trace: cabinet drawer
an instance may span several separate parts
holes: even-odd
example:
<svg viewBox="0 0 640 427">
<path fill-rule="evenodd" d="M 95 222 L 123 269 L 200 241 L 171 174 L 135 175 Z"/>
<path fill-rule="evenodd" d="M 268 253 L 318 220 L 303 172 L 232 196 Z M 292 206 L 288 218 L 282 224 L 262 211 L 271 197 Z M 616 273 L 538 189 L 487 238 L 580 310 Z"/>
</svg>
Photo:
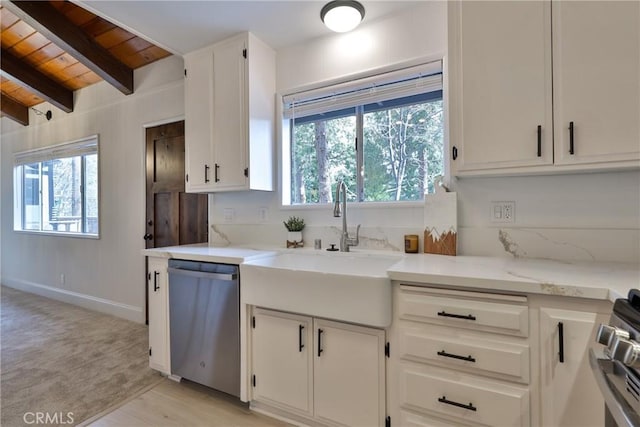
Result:
<svg viewBox="0 0 640 427">
<path fill-rule="evenodd" d="M 401 358 L 423 362 L 428 362 L 455 369 L 462 369 L 470 372 L 528 384 L 529 380 L 529 346 L 522 340 L 517 338 L 503 337 L 496 335 L 489 335 L 472 331 L 428 325 L 412 324 L 404 322 L 399 328 L 399 346 L 398 353 Z M 521 343 L 512 341 L 522 341 Z"/>
<path fill-rule="evenodd" d="M 400 414 L 400 425 L 403 427 L 463 427 L 472 426 L 475 424 L 469 424 L 463 423 L 459 420 L 452 421 L 434 417 L 427 416 L 407 411 L 401 409 Z"/>
<path fill-rule="evenodd" d="M 474 299 L 464 299 L 484 294 L 449 291 L 445 293 L 438 290 L 403 285 L 399 293 L 398 304 L 398 311 L 400 319 L 410 320 L 460 328 L 467 328 L 526 337 L 528 333 L 528 310 L 525 297 L 508 297 L 518 302 L 522 299 L 522 304 L 489 301 Z M 499 298 L 508 298 L 500 295 Z"/>
<path fill-rule="evenodd" d="M 497 426 L 528 426 L 530 417 L 529 410 L 529 393 L 526 388 L 504 384 L 491 380 L 460 373 L 454 371 L 425 366 L 403 363 L 399 368 L 400 404 L 406 409 L 411 409 L 460 418 L 466 422 Z"/>
</svg>

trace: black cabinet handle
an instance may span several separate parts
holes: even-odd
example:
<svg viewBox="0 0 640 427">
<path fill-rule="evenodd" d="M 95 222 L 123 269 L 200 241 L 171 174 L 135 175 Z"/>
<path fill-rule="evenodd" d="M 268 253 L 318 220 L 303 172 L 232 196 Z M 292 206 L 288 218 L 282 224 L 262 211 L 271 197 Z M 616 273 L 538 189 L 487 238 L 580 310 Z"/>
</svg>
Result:
<svg viewBox="0 0 640 427">
<path fill-rule="evenodd" d="M 569 124 L 569 153 L 572 155 L 574 155 L 574 123 L 572 120 Z"/>
<path fill-rule="evenodd" d="M 442 396 L 441 398 L 438 398 L 438 402 L 458 407 L 472 411 L 477 411 L 477 408 L 471 403 L 468 404 L 468 405 L 453 401 L 446 399 L 446 396 Z"/>
<path fill-rule="evenodd" d="M 320 357 L 322 352 L 323 352 L 322 346 L 322 342 L 321 337 L 323 332 L 325 332 L 321 329 L 318 329 L 318 351 L 317 356 Z"/>
<path fill-rule="evenodd" d="M 444 350 L 437 352 L 437 355 L 450 358 L 467 361 L 475 363 L 476 359 L 471 356 L 472 355 L 466 356 L 462 356 L 454 354 L 449 353 Z"/>
<path fill-rule="evenodd" d="M 304 327 L 303 325 L 299 325 L 299 352 L 303 352 L 302 351 L 304 347 L 303 338 L 303 333 Z"/>
<path fill-rule="evenodd" d="M 219 167 L 220 167 L 216 162 L 214 170 L 214 178 L 215 182 L 219 182 L 220 181 L 219 176 Z"/>
<path fill-rule="evenodd" d="M 542 127 L 543 126 L 539 125 L 537 127 L 537 157 L 541 157 L 542 153 Z"/>
<path fill-rule="evenodd" d="M 559 349 L 558 354 L 560 363 L 564 363 L 564 332 L 563 323 L 559 322 L 557 326 L 558 328 L 558 339 Z"/>
<path fill-rule="evenodd" d="M 207 183 L 210 181 L 208 176 L 208 172 L 210 168 L 209 166 L 205 164 L 205 171 L 204 178 L 204 182 Z"/>
<path fill-rule="evenodd" d="M 156 271 L 154 273 L 154 292 L 157 292 L 159 289 L 158 282 L 158 278 L 160 273 Z"/>
<path fill-rule="evenodd" d="M 452 149 L 452 156 L 453 160 L 456 160 L 458 156 L 458 150 L 456 146 L 453 146 Z"/>
<path fill-rule="evenodd" d="M 438 316 L 454 318 L 470 320 L 476 321 L 476 317 L 470 314 L 468 315 L 463 315 L 447 313 L 444 311 L 442 311 L 437 313 Z"/>
<path fill-rule="evenodd" d="M 143 237 L 144 240 L 147 241 L 151 240 L 153 239 L 153 235 L 150 233 L 146 233 Z"/>
</svg>

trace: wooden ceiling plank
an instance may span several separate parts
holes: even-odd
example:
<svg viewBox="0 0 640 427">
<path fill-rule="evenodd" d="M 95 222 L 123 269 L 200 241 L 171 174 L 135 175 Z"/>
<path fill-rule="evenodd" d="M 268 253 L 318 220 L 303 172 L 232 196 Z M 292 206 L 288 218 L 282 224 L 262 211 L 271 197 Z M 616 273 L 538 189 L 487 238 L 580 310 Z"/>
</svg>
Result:
<svg viewBox="0 0 640 427">
<path fill-rule="evenodd" d="M 17 21 L 16 23 L 2 32 L 2 47 L 6 48 L 11 47 L 16 44 L 35 33 L 33 27 L 23 21 Z"/>
<path fill-rule="evenodd" d="M 96 17 L 96 15 L 89 11 L 72 3 L 66 3 L 71 6 L 68 10 L 61 11 L 65 16 L 77 26 L 82 26 Z"/>
<path fill-rule="evenodd" d="M 97 17 L 86 24 L 81 27 L 85 33 L 87 33 L 91 37 L 96 37 L 99 35 L 116 27 L 115 25 L 99 17 Z"/>
<path fill-rule="evenodd" d="M 113 47 L 121 43 L 130 40 L 136 36 L 123 29 L 119 27 L 116 27 L 112 29 L 101 34 L 94 39 L 99 44 L 104 48 L 108 50 Z"/>
<path fill-rule="evenodd" d="M 0 109 L 3 115 L 25 126 L 29 126 L 29 118 L 28 107 L 25 106 L 6 96 L 3 93 L 0 98 Z"/>
<path fill-rule="evenodd" d="M 39 33 L 35 32 L 26 38 L 12 46 L 10 49 L 12 53 L 19 58 L 24 57 L 32 53 L 50 43 L 51 42 Z"/>
<path fill-rule="evenodd" d="M 31 64 L 36 67 L 53 59 L 59 56 L 64 54 L 64 51 L 53 43 L 50 43 L 46 45 L 30 54 L 23 59 Z"/>
<path fill-rule="evenodd" d="M 1 54 L 2 58 L 1 70 L 3 75 L 9 79 L 18 82 L 27 87 L 41 97 L 47 100 L 57 107 L 66 112 L 73 112 L 73 92 L 65 88 L 45 75 L 18 59 L 9 52 L 2 48 Z"/>
<path fill-rule="evenodd" d="M 4 93 L 23 105 L 29 107 L 39 104 L 45 101 L 45 100 L 39 97 L 27 89 L 22 87 L 18 86 L 18 88 L 10 93 Z"/>
<path fill-rule="evenodd" d="M 14 15 L 7 9 L 3 7 L 0 10 L 0 30 L 3 31 L 8 28 L 14 25 L 14 24 L 20 19 Z"/>
<path fill-rule="evenodd" d="M 77 59 L 109 83 L 125 94 L 133 94 L 133 70 L 114 58 L 110 53 L 77 27 L 57 9 L 48 2 L 32 1 L 18 1 L 13 0 L 2 3 L 13 13 L 24 21 L 28 23 L 54 43 L 71 54 Z"/>
</svg>

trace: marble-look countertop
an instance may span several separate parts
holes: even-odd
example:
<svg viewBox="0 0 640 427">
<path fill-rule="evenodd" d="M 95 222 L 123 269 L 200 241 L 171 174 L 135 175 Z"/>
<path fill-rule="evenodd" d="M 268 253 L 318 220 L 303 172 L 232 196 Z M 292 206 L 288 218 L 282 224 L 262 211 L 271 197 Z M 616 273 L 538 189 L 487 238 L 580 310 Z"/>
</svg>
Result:
<svg viewBox="0 0 640 427">
<path fill-rule="evenodd" d="M 447 256 L 424 254 L 406 256 L 387 271 L 392 280 L 485 290 L 506 291 L 536 294 L 556 295 L 614 301 L 618 298 L 625 297 L 631 288 L 640 288 L 640 265 L 618 263 L 574 262 L 534 259 L 467 256 Z"/>
<path fill-rule="evenodd" d="M 563 261 L 521 258 L 510 258 L 467 256 L 448 256 L 425 254 L 405 254 L 397 252 L 369 251 L 353 250 L 352 254 L 385 253 L 399 256 L 399 261 L 388 268 L 387 273 L 391 280 L 396 281 L 481 290 L 514 292 L 532 294 L 556 295 L 614 301 L 618 298 L 625 297 L 630 289 L 640 288 L 640 264 Z M 285 252 L 302 252 L 319 256 L 326 256 L 327 252 L 308 249 L 288 249 L 268 247 L 213 247 L 205 243 L 142 250 L 143 255 L 150 256 L 232 264 L 239 264 Z M 367 272 L 363 270 L 362 275 L 367 276 Z"/>
<path fill-rule="evenodd" d="M 206 243 L 201 244 L 185 245 L 147 249 L 142 250 L 142 255 L 154 257 L 169 258 L 207 262 L 230 264 L 241 264 L 245 262 L 263 257 L 274 256 L 279 252 L 272 250 L 258 250 L 250 248 L 236 247 L 216 247 L 210 246 Z"/>
</svg>

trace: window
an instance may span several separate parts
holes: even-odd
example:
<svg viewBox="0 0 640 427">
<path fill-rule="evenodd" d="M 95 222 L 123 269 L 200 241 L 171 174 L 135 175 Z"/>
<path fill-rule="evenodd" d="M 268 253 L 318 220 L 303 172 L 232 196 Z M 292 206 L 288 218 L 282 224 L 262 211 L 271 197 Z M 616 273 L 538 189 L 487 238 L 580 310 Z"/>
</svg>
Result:
<svg viewBox="0 0 640 427">
<path fill-rule="evenodd" d="M 98 140 L 96 135 L 82 140 L 40 149 L 15 154 L 14 183 L 14 229 L 24 231 L 89 235 L 95 236 L 99 235 L 98 165 Z"/>
<path fill-rule="evenodd" d="M 433 193 L 434 177 L 444 172 L 442 77 L 441 61 L 358 80 L 290 95 L 283 97 L 284 124 L 282 133 L 286 136 L 283 146 L 283 204 L 288 205 L 329 203 L 333 201 L 335 187 L 338 181 L 344 180 L 349 190 L 348 197 L 352 202 L 422 201 L 425 193 Z"/>
</svg>

